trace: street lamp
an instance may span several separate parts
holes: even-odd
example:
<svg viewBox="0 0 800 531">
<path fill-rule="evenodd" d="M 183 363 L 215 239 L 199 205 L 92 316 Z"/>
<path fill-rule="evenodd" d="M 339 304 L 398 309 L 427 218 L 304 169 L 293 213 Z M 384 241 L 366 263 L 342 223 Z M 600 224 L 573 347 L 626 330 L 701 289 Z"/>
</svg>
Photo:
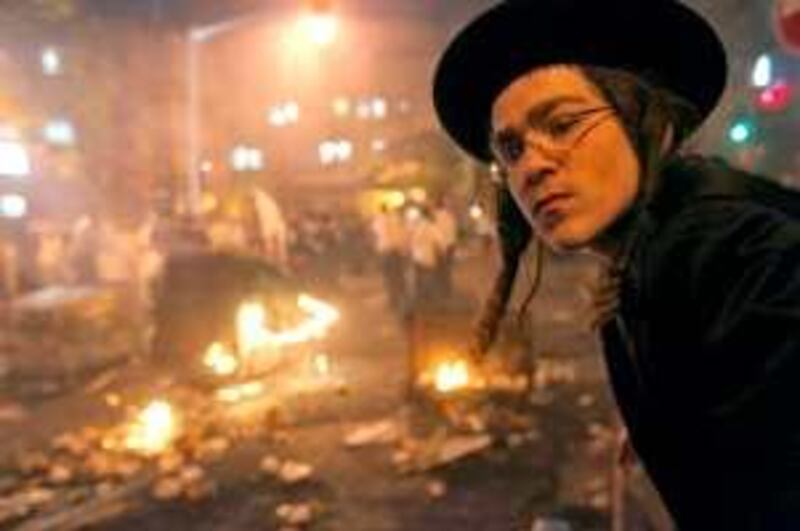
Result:
<svg viewBox="0 0 800 531">
<path fill-rule="evenodd" d="M 266 18 L 271 13 L 265 9 L 257 12 L 202 26 L 190 27 L 186 33 L 187 51 L 187 162 L 188 175 L 186 193 L 188 211 L 194 216 L 200 212 L 202 194 L 199 157 L 200 145 L 200 137 L 199 62 L 200 49 L 202 45 L 220 36 L 242 28 L 251 26 Z M 326 46 L 335 39 L 338 29 L 337 18 L 326 9 L 315 8 L 301 17 L 300 22 L 307 30 L 306 37 L 313 43 L 320 46 Z M 295 102 L 289 102 L 284 109 L 290 121 L 296 121 L 299 114 L 299 108 Z"/>
</svg>

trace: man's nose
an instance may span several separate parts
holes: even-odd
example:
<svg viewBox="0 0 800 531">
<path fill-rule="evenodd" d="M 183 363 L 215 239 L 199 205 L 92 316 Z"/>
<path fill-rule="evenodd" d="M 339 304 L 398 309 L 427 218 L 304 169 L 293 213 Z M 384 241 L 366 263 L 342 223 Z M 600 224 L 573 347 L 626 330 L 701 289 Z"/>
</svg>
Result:
<svg viewBox="0 0 800 531">
<path fill-rule="evenodd" d="M 525 188 L 535 188 L 539 186 L 551 175 L 556 172 L 561 163 L 561 157 L 557 154 L 553 148 L 544 145 L 542 141 L 534 138 L 532 135 L 527 135 L 525 143 L 525 151 L 522 158 L 519 160 L 515 173 L 519 176 L 521 180 L 520 184 Z"/>
</svg>

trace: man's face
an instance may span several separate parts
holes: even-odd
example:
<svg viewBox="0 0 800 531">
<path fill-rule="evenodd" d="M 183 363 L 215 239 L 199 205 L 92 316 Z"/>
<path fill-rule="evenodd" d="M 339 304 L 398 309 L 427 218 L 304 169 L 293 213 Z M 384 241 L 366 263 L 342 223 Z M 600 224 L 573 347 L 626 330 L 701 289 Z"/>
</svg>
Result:
<svg viewBox="0 0 800 531">
<path fill-rule="evenodd" d="M 551 247 L 558 250 L 576 249 L 589 245 L 631 206 L 637 194 L 640 168 L 635 152 L 617 115 L 598 91 L 576 67 L 555 66 L 535 70 L 511 83 L 494 102 L 492 116 L 492 148 L 499 163 L 505 170 L 510 190 L 517 204 L 542 239 Z"/>
</svg>

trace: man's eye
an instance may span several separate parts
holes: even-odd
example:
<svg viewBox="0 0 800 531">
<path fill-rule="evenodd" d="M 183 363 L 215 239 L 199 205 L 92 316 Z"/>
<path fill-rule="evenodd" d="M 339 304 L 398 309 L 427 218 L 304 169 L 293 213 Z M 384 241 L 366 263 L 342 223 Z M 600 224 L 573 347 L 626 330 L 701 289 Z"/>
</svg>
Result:
<svg viewBox="0 0 800 531">
<path fill-rule="evenodd" d="M 563 136 L 571 131 L 574 127 L 580 123 L 581 119 L 580 117 L 572 116 L 567 116 L 555 119 L 547 125 L 546 129 L 548 133 L 555 137 Z"/>
<path fill-rule="evenodd" d="M 512 162 L 518 160 L 522 155 L 525 149 L 523 140 L 517 134 L 502 134 L 497 140 L 497 146 L 501 156 L 506 160 Z"/>
</svg>

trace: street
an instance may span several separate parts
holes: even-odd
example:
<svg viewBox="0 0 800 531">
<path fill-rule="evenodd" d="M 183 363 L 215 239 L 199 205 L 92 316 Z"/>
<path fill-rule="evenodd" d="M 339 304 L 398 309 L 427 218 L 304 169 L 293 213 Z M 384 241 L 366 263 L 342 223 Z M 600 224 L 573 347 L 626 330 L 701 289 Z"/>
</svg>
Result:
<svg viewBox="0 0 800 531">
<path fill-rule="evenodd" d="M 602 440 L 610 412 L 601 370 L 591 339 L 570 328 L 576 310 L 568 292 L 572 280 L 586 273 L 586 264 L 565 262 L 550 269 L 543 291 L 536 327 L 548 329 L 537 352 L 571 362 L 578 373 L 569 383 L 551 384 L 536 394 L 536 403 L 514 408 L 526 415 L 526 428 L 518 434 L 497 432 L 491 448 L 426 471 L 400 474 L 392 460 L 393 443 L 346 447 L 345 438 L 361 426 L 384 419 L 412 424 L 416 434 L 430 434 L 447 421 L 424 399 L 408 397 L 408 346 L 399 322 L 388 313 L 379 278 L 373 273 L 347 279 L 331 293 L 343 316 L 329 343 L 333 371 L 344 383 L 327 389 L 296 393 L 281 399 L 279 420 L 271 427 L 236 436 L 225 456 L 207 466 L 206 474 L 213 479 L 213 490 L 197 501 L 153 499 L 147 486 L 133 491 L 120 513 L 88 524 L 107 529 L 280 529 L 282 522 L 275 510 L 283 503 L 313 503 L 314 513 L 308 528 L 330 530 L 529 529 L 536 516 L 567 513 L 577 529 L 605 529 L 609 499 L 610 448 Z M 6 479 L 11 478 L 14 459 L 22 450 L 47 449 L 57 435 L 91 426 L 103 429 L 120 420 L 121 407 L 109 407 L 102 398 L 113 392 L 129 400 L 158 394 L 159 383 L 146 361 L 113 370 L 107 379 L 41 402 L 24 404 L 18 416 L 4 419 L 0 425 L 0 439 L 14 443 L 5 445 Z M 266 456 L 310 465 L 313 471 L 308 479 L 291 485 L 265 473 L 259 464 Z M 489 266 L 473 256 L 460 265 L 457 276 L 459 286 L 476 286 L 475 279 L 489 274 Z M 31 514 L 34 522 L 48 523 L 46 506 Z M 20 405 L 7 396 L 2 403 Z"/>
</svg>

